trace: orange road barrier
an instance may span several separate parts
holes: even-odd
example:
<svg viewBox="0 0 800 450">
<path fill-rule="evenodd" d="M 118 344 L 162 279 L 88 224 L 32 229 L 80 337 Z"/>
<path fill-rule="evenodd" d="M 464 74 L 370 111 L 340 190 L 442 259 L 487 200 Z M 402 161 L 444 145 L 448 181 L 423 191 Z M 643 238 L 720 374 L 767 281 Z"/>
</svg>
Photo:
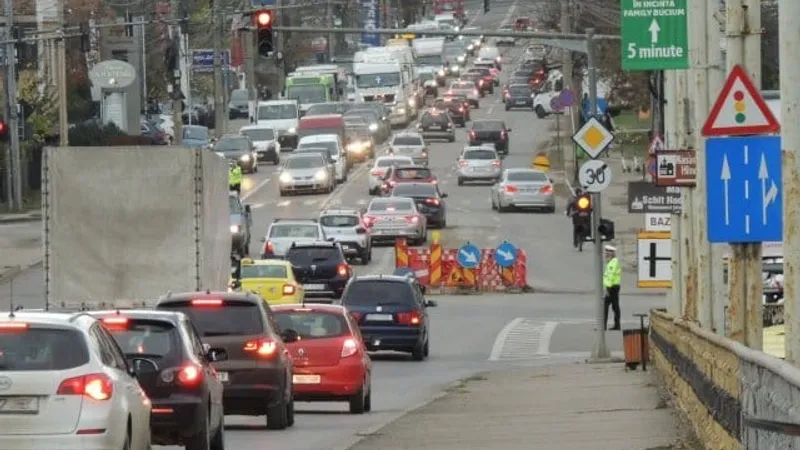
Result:
<svg viewBox="0 0 800 450">
<path fill-rule="evenodd" d="M 518 252 L 517 259 L 513 267 L 514 273 L 514 287 L 522 289 L 528 287 L 527 278 L 527 255 L 525 251 L 520 249 Z"/>
<path fill-rule="evenodd" d="M 395 241 L 395 268 L 402 268 L 409 267 L 409 260 L 407 240 L 400 238 Z"/>
<path fill-rule="evenodd" d="M 442 284 L 442 251 L 441 246 L 437 243 L 430 245 L 430 260 L 429 283 L 430 286 L 438 286 Z"/>
<path fill-rule="evenodd" d="M 515 286 L 515 267 L 507 267 L 503 268 L 501 273 L 503 285 L 507 287 Z"/>
<path fill-rule="evenodd" d="M 430 250 L 426 249 L 422 249 L 412 248 L 408 250 L 409 262 L 409 266 L 413 271 L 418 281 L 423 285 L 429 285 Z"/>
<path fill-rule="evenodd" d="M 472 287 L 476 286 L 476 275 L 474 269 L 462 269 L 463 275 L 463 281 L 462 285 Z"/>
</svg>

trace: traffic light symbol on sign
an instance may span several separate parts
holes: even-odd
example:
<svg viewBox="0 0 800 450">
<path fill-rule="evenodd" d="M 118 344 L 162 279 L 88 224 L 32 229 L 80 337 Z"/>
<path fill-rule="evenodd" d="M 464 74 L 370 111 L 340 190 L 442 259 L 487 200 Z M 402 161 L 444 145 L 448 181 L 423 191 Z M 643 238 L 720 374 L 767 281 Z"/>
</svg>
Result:
<svg viewBox="0 0 800 450">
<path fill-rule="evenodd" d="M 740 90 L 736 90 L 733 95 L 734 100 L 735 116 L 735 120 L 737 124 L 742 124 L 746 121 L 746 117 L 745 112 L 746 106 L 744 101 L 745 95 L 744 91 Z"/>
<path fill-rule="evenodd" d="M 592 209 L 591 197 L 587 194 L 583 194 L 576 199 L 575 204 L 576 208 L 581 212 L 590 212 Z"/>
</svg>

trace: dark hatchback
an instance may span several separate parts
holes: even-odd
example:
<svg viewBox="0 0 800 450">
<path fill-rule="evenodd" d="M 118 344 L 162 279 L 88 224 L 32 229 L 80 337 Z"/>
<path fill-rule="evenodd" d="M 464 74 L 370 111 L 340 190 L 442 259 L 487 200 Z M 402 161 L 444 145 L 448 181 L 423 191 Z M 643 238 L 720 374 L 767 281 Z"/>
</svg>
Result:
<svg viewBox="0 0 800 450">
<path fill-rule="evenodd" d="M 189 449 L 200 448 L 223 449 L 224 442 L 223 384 L 211 363 L 223 361 L 228 357 L 224 350 L 211 348 L 208 344 L 204 344 L 187 316 L 178 312 L 143 310 L 128 310 L 124 311 L 99 311 L 89 313 L 99 319 L 114 338 L 131 366 L 135 371 L 138 382 L 152 403 L 150 425 L 153 445 L 182 445 Z"/>
<path fill-rule="evenodd" d="M 251 293 L 205 291 L 191 293 L 169 294 L 157 302 L 156 309 L 183 312 L 190 318 L 203 340 L 213 349 L 225 350 L 228 359 L 213 364 L 224 386 L 223 397 L 223 406 L 225 415 L 266 415 L 266 424 L 268 429 L 283 429 L 294 424 L 294 405 L 292 395 L 293 364 L 285 344 L 298 340 L 296 333 L 289 332 L 279 335 L 270 308 L 263 299 Z"/>
<path fill-rule="evenodd" d="M 437 99 L 433 107 L 440 111 L 447 112 L 451 117 L 455 123 L 464 128 L 468 119 L 468 111 L 464 106 L 463 102 L 458 99 L 450 96 L 449 98 Z"/>
<path fill-rule="evenodd" d="M 348 263 L 339 243 L 335 242 L 322 241 L 313 243 L 294 243 L 287 251 L 285 257 L 292 265 L 297 281 L 303 284 L 306 298 L 341 298 L 343 292 L 353 274 L 353 270 Z"/>
<path fill-rule="evenodd" d="M 232 91 L 229 104 L 229 119 L 248 118 L 249 116 L 249 94 L 247 89 L 237 89 Z"/>
<path fill-rule="evenodd" d="M 427 308 L 437 306 L 434 301 L 425 300 L 419 285 L 413 277 L 388 275 L 374 275 L 355 278 L 348 286 L 341 300 L 341 304 L 347 308 L 358 325 L 368 351 L 395 351 L 411 353 L 414 360 L 422 362 L 429 354 L 429 338 L 430 322 Z"/>
<path fill-rule="evenodd" d="M 484 82 L 483 76 L 479 73 L 471 72 L 473 73 L 468 73 L 461 76 L 460 80 L 474 83 L 475 87 L 479 92 L 481 97 L 484 97 L 486 93 L 493 89 L 493 84 Z"/>
<path fill-rule="evenodd" d="M 534 93 L 532 88 L 526 84 L 518 84 L 516 85 L 511 85 L 505 95 L 504 101 L 506 111 L 507 111 L 513 108 L 529 108 L 533 111 L 533 99 Z"/>
<path fill-rule="evenodd" d="M 494 87 L 495 81 L 494 77 L 491 72 L 488 68 L 472 68 L 466 75 L 474 74 L 478 74 L 481 78 L 482 83 L 479 83 L 479 88 L 485 90 L 490 94 L 494 94 Z"/>
<path fill-rule="evenodd" d="M 483 120 L 479 121 L 474 121 L 469 132 L 469 146 L 477 146 L 483 143 L 493 143 L 498 152 L 507 154 L 509 149 L 509 134 L 512 130 L 502 121 L 492 120 Z"/>
<path fill-rule="evenodd" d="M 446 205 L 444 200 L 448 195 L 439 191 L 438 184 L 428 183 L 401 183 L 396 185 L 392 191 L 391 196 L 396 197 L 404 197 L 413 199 L 416 204 L 419 211 L 426 216 L 429 227 L 446 228 Z"/>
</svg>

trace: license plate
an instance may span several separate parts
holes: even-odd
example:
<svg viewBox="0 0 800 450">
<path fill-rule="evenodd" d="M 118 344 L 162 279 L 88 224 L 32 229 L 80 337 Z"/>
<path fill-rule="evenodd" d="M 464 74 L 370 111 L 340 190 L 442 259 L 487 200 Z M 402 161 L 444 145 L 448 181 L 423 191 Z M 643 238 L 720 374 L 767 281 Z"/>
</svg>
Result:
<svg viewBox="0 0 800 450">
<path fill-rule="evenodd" d="M 321 381 L 321 375 L 293 375 L 293 384 L 319 384 Z"/>
<path fill-rule="evenodd" d="M 489 168 L 483 167 L 474 167 L 472 171 L 475 172 L 488 172 L 489 170 Z"/>
<path fill-rule="evenodd" d="M 0 413 L 15 413 L 34 414 L 38 412 L 38 397 L 0 397 Z"/>
<path fill-rule="evenodd" d="M 325 289 L 325 285 L 323 284 L 304 284 L 303 286 L 305 290 L 323 290 Z"/>
<path fill-rule="evenodd" d="M 443 128 L 444 127 L 435 126 L 431 126 L 430 125 L 429 130 L 433 131 L 442 130 Z"/>
<path fill-rule="evenodd" d="M 518 100 L 516 103 L 516 104 L 521 105 L 523 105 L 527 103 L 525 100 Z"/>
<path fill-rule="evenodd" d="M 369 314 L 365 317 L 367 321 L 393 321 L 394 319 L 392 314 Z"/>
<path fill-rule="evenodd" d="M 217 372 L 219 377 L 220 381 L 225 382 L 229 382 L 229 376 L 228 372 Z"/>
</svg>

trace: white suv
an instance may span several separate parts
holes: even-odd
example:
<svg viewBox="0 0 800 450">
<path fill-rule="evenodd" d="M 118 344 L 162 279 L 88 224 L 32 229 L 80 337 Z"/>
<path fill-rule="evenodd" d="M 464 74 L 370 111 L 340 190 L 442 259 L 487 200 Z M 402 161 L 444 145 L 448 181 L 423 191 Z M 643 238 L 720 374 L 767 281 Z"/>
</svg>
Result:
<svg viewBox="0 0 800 450">
<path fill-rule="evenodd" d="M 365 225 L 361 211 L 355 209 L 341 208 L 334 207 L 327 210 L 323 210 L 320 215 L 319 221 L 325 234 L 341 245 L 343 252 L 348 259 L 358 258 L 363 265 L 367 264 L 371 261 L 372 255 L 372 249 L 371 234 L 369 228 Z"/>
<path fill-rule="evenodd" d="M 327 240 L 323 229 L 317 219 L 284 219 L 276 218 L 270 225 L 266 235 L 262 240 L 264 244 L 261 255 L 261 259 L 276 258 L 280 258 L 284 256 L 293 243 L 309 243 Z"/>
<path fill-rule="evenodd" d="M 70 314 L 39 312 L 2 313 L 0 320 L 0 413 L 3 425 L 0 429 L 0 449 L 76 449 L 93 450 L 118 449 L 145 450 L 150 448 L 150 425 L 151 405 L 116 342 L 95 318 L 85 313 Z"/>
</svg>

